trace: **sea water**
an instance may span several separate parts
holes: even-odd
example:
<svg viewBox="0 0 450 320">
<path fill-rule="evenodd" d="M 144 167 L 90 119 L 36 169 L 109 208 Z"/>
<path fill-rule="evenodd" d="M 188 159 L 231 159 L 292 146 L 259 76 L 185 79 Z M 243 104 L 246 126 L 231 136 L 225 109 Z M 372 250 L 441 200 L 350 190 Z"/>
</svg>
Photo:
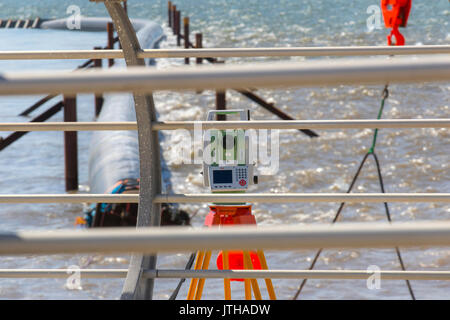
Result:
<svg viewBox="0 0 450 320">
<path fill-rule="evenodd" d="M 185 0 L 175 3 L 182 14 L 191 17 L 191 34 L 202 31 L 205 47 L 330 46 L 386 45 L 387 30 L 382 26 L 369 31 L 367 21 L 372 14 L 367 8 L 380 2 L 373 0 L 324 0 L 238 1 Z M 372 142 L 373 130 L 316 130 L 321 136 L 312 140 L 296 130 L 280 131 L 280 159 L 278 172 L 274 175 L 261 175 L 257 186 L 252 187 L 251 192 L 296 193 L 345 192 L 361 160 Z M 448 192 L 450 185 L 449 151 L 450 139 L 449 129 L 383 129 L 379 132 L 376 150 L 381 163 L 386 192 Z M 0 192 L 5 194 L 64 193 L 63 132 L 31 132 L 0 153 Z M 377 116 L 383 88 L 383 84 L 370 86 L 365 85 L 257 90 L 258 94 L 296 119 L 320 120 L 329 119 L 373 119 Z M 82 279 L 79 288 L 67 287 L 67 279 L 0 279 L 0 299 L 118 299 L 123 283 L 122 279 Z M 392 85 L 382 118 L 449 118 L 450 82 Z M 77 204 L 2 204 L 0 208 L 0 227 L 1 231 L 72 229 L 75 217 L 81 215 L 84 206 Z M 3 50 L 89 49 L 106 44 L 106 34 L 102 32 L 88 32 L 45 30 L 0 29 Z M 405 281 L 381 280 L 381 289 L 369 290 L 366 280 L 309 280 L 300 297 L 307 299 L 410 299 Z M 448 44 L 450 40 L 450 6 L 447 0 L 415 0 L 407 28 L 401 30 L 410 45 L 433 44 Z M 339 204 L 327 203 L 264 204 L 259 202 L 252 207 L 259 225 L 289 225 L 331 222 Z M 67 268 L 74 265 L 83 268 L 128 268 L 129 255 L 78 255 L 24 256 L 0 257 L 0 268 Z M 44 0 L 37 2 L 3 0 L 0 4 L 1 18 L 63 18 L 69 15 L 66 11 L 70 5 L 78 5 L 83 16 L 108 16 L 103 5 L 81 0 L 62 1 Z M 215 94 L 211 90 L 200 93 L 157 92 L 153 95 L 161 120 L 204 120 L 207 111 L 215 107 Z M 401 270 L 394 249 L 331 250 L 324 250 L 315 269 L 365 269 L 374 265 L 383 270 Z M 195 193 L 208 192 L 203 188 L 200 166 L 183 164 L 180 157 L 183 146 L 183 133 L 167 131 L 162 146 L 164 156 L 171 168 L 175 193 Z M 447 220 L 450 214 L 450 207 L 442 203 L 394 203 L 390 205 L 393 222 Z M 400 250 L 408 270 L 449 270 L 450 252 L 447 248 L 421 247 Z M 157 21 L 164 27 L 167 37 L 160 47 L 174 49 L 175 39 L 167 25 L 167 1 L 132 0 L 128 4 L 129 16 Z M 315 253 L 314 249 L 281 252 L 267 251 L 266 255 L 270 269 L 307 269 Z M 78 60 L 12 61 L 0 61 L 0 72 L 12 72 L 30 70 L 72 70 L 84 61 Z M 348 204 L 342 212 L 341 222 L 386 222 L 383 204 Z M 17 115 L 43 96 L 0 97 L 2 122 L 21 122 L 30 120 Z M 411 281 L 412 286 L 418 299 L 450 299 L 450 283 L 443 281 Z M 88 187 L 88 154 L 91 132 L 78 132 L 80 192 Z M 253 119 L 278 119 L 236 92 L 227 91 L 227 108 L 250 108 Z M 353 192 L 379 192 L 378 179 L 373 161 L 369 159 Z M 94 119 L 93 95 L 78 95 L 78 121 L 90 121 Z M 279 299 L 291 299 L 302 280 L 275 280 L 273 282 Z M 159 255 L 158 268 L 169 269 L 184 268 L 189 254 Z M 177 284 L 177 280 L 157 279 L 154 299 L 167 299 Z M 190 204 L 180 206 L 194 215 L 193 225 L 200 228 L 208 211 L 207 204 Z M 223 282 L 219 280 L 206 280 L 204 299 L 223 299 Z M 227 64 L 280 60 L 293 61 L 330 58 L 282 58 L 226 59 Z M 156 67 L 161 69 L 183 64 L 184 59 L 159 59 Z M 232 283 L 232 298 L 243 298 L 243 283 Z M 188 286 L 187 280 L 178 297 L 185 298 Z M 49 103 L 33 113 L 31 118 L 49 107 Z M 62 114 L 56 114 L 50 121 L 62 121 Z M 260 280 L 263 296 L 267 298 L 264 282 Z M 215 269 L 215 254 L 210 266 Z"/>
</svg>

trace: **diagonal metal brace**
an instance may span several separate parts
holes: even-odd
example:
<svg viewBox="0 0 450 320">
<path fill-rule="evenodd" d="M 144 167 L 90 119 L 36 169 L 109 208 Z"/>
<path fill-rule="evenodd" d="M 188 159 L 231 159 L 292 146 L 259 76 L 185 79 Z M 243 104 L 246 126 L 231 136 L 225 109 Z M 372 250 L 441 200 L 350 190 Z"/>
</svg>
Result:
<svg viewBox="0 0 450 320">
<path fill-rule="evenodd" d="M 134 93 L 134 97 L 138 131 L 140 162 L 140 189 L 137 227 L 150 226 L 160 226 L 160 204 L 153 203 L 153 197 L 161 192 L 161 175 L 158 133 L 152 130 L 152 122 L 156 120 L 156 116 L 153 98 L 152 94 L 143 95 Z M 142 51 L 134 29 L 120 1 L 116 0 L 103 0 L 104 4 L 110 15 L 117 31 L 124 55 L 127 66 L 145 66 L 145 62 L 143 58 L 138 58 L 138 53 Z M 134 254 L 131 259 L 128 272 L 122 292 L 121 299 L 151 299 L 153 294 L 154 279 L 145 279 L 142 275 L 142 270 L 156 268 L 156 255 L 146 256 L 139 254 Z"/>
</svg>

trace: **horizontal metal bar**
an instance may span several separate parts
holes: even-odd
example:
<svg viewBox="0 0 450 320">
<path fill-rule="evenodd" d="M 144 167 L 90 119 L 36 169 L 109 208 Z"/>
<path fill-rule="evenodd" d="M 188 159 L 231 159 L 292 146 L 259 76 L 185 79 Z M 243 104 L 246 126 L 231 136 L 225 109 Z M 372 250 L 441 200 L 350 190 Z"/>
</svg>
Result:
<svg viewBox="0 0 450 320">
<path fill-rule="evenodd" d="M 382 59 L 376 58 L 351 60 L 343 59 L 323 61 L 319 60 L 306 62 L 239 65 L 222 65 L 206 66 L 193 68 L 188 66 L 170 69 L 158 70 L 147 68 L 129 68 L 125 70 L 112 69 L 104 70 L 90 70 L 75 72 L 56 71 L 51 73 L 46 72 L 26 73 L 0 73 L 0 95 L 42 94 L 40 93 L 55 94 L 63 93 L 68 94 L 114 92 L 125 92 L 146 93 L 161 90 L 173 90 L 177 91 L 207 89 L 242 89 L 250 87 L 257 87 L 275 88 L 290 86 L 317 86 L 350 84 L 405 83 L 411 83 L 429 81 L 450 81 L 450 59 L 440 57 L 402 58 Z"/>
<path fill-rule="evenodd" d="M 137 130 L 137 126 L 136 122 L 128 121 L 122 122 L 50 122 L 36 123 L 32 122 L 18 123 L 0 123 L 0 131 L 17 131 L 22 132 L 27 131 L 83 131 L 116 130 Z"/>
<path fill-rule="evenodd" d="M 380 120 L 294 120 L 240 121 L 174 121 L 154 122 L 152 126 L 152 130 L 172 130 L 183 129 L 192 130 L 201 126 L 202 130 L 213 129 L 305 129 L 363 129 L 368 128 L 372 129 L 379 128 L 450 128 L 450 119 L 384 119 Z"/>
<path fill-rule="evenodd" d="M 225 228 L 216 227 L 195 229 L 183 227 L 160 228 L 156 227 L 148 228 L 107 228 L 99 230 L 94 229 L 79 231 L 73 230 L 0 232 L 0 255 L 95 253 L 133 253 L 154 254 L 161 252 L 191 252 L 195 250 L 216 250 L 220 249 L 241 250 L 267 249 L 272 250 L 293 250 L 321 248 L 366 248 L 370 247 L 383 248 L 425 246 L 450 246 L 450 221 L 437 221 L 439 222 L 390 223 L 344 223 L 333 225 L 310 225 L 275 227 L 238 227 L 232 226 Z"/>
<path fill-rule="evenodd" d="M 249 278 L 260 279 L 264 278 L 277 279 L 366 279 L 374 274 L 374 271 L 362 270 L 155 270 L 146 270 L 143 275 L 147 277 L 164 278 L 217 278 L 215 279 L 229 278 L 233 279 L 238 278 Z M 376 272 L 384 280 L 450 280 L 450 271 L 385 271 L 381 270 Z"/>
<path fill-rule="evenodd" d="M 156 270 L 143 270 L 143 277 L 148 278 L 160 278 L 164 279 L 181 278 L 199 278 L 212 279 L 235 278 L 245 278 L 264 279 L 264 278 L 277 279 L 366 279 L 376 273 L 372 270 L 266 270 L 182 270 L 158 269 Z M 85 279 L 90 278 L 125 278 L 128 271 L 127 269 L 0 269 L 0 278 L 66 278 L 75 272 L 79 273 L 80 277 Z M 450 271 L 403 271 L 381 270 L 376 272 L 382 280 L 450 280 Z"/>
<path fill-rule="evenodd" d="M 103 50 L 53 50 L 31 51 L 0 51 L 0 60 L 38 60 L 81 59 L 119 59 L 124 57 L 122 50 L 117 50 L 105 49 Z"/>
<path fill-rule="evenodd" d="M 282 57 L 305 56 L 355 56 L 378 55 L 401 55 L 424 54 L 443 54 L 450 53 L 450 45 L 430 45 L 426 46 L 367 46 L 325 47 L 289 47 L 279 48 L 273 47 L 267 48 L 232 48 L 188 49 L 169 50 L 165 49 L 151 49 L 145 50 L 139 55 L 143 58 L 180 58 L 184 57 L 213 58 L 242 57 Z"/>
<path fill-rule="evenodd" d="M 154 203 L 192 203 L 209 202 L 232 203 L 240 202 L 281 203 L 310 202 L 344 202 L 351 203 L 370 202 L 374 203 L 387 202 L 450 202 L 450 193 L 357 193 L 353 194 L 341 193 L 287 193 L 283 194 L 271 193 L 247 193 L 245 194 L 161 194 L 155 196 Z M 139 194 L 0 194 L 0 203 L 84 203 L 88 202 L 107 203 L 138 203 Z"/>
<path fill-rule="evenodd" d="M 0 269 L 0 278 L 65 278 L 69 277 L 72 273 L 78 272 L 82 278 L 125 278 L 129 269 L 88 269 L 68 268 L 66 269 Z"/>
<path fill-rule="evenodd" d="M 0 203 L 138 203 L 139 195 L 137 194 L 0 194 Z"/>
<path fill-rule="evenodd" d="M 307 202 L 341 202 L 352 203 L 369 202 L 373 203 L 392 202 L 450 202 L 450 193 L 355 193 L 351 194 L 345 193 L 287 193 L 283 194 L 271 193 L 247 193 L 243 194 L 160 194 L 155 196 L 154 203 L 192 203 L 211 202 L 226 203 L 247 202 L 252 203 L 256 202 L 263 203 L 284 203 Z"/>
<path fill-rule="evenodd" d="M 362 46 L 324 47 L 290 47 L 236 48 L 184 49 L 146 49 L 138 54 L 138 58 L 183 58 L 187 57 L 200 58 L 254 57 L 281 57 L 304 56 L 354 56 L 377 55 L 405 55 L 428 54 L 443 54 L 450 53 L 450 45 L 426 45 L 422 46 Z M 35 51 L 0 51 L 0 60 L 63 59 L 116 59 L 123 58 L 123 54 L 122 50 L 111 50 L 57 50 Z"/>
<path fill-rule="evenodd" d="M 349 129 L 400 128 L 404 129 L 409 128 L 450 128 L 450 119 L 385 119 L 381 120 L 289 120 L 245 121 L 177 121 L 153 122 L 152 127 L 153 130 L 172 130 L 183 129 L 192 130 L 201 126 L 202 130 L 213 129 L 282 129 L 286 130 L 293 129 Z M 0 131 L 78 131 L 113 130 L 137 130 L 137 122 L 129 121 L 122 122 L 54 122 L 36 123 L 32 122 L 16 123 L 0 123 Z"/>
</svg>

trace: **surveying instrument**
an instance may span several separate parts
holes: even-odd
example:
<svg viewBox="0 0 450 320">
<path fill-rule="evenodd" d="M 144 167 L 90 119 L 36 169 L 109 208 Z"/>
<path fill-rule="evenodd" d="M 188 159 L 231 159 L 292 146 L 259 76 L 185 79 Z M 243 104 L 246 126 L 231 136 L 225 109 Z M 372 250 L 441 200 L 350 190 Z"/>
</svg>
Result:
<svg viewBox="0 0 450 320">
<path fill-rule="evenodd" d="M 209 188 L 212 193 L 244 193 L 250 184 L 257 184 L 257 178 L 254 174 L 254 165 L 250 154 L 251 146 L 251 140 L 243 129 L 231 130 L 207 130 L 203 136 L 204 151 L 203 160 L 203 170 L 204 186 Z M 226 204 L 214 203 L 209 205 L 210 210 L 205 219 L 205 227 L 233 225 L 256 225 L 256 220 L 251 211 L 252 206 L 246 203 Z M 246 250 L 222 250 L 218 255 L 216 263 L 219 270 L 267 270 L 268 268 L 263 250 L 252 251 Z M 224 292 L 225 300 L 231 300 L 231 281 L 239 281 L 244 282 L 245 300 L 252 300 L 252 290 L 255 300 L 262 299 L 257 279 L 224 279 Z M 222 111 L 209 111 L 207 115 L 207 121 L 214 121 L 215 116 L 238 115 L 241 121 L 250 121 L 250 111 L 242 109 Z M 201 300 L 205 279 L 193 278 L 190 283 L 187 300 Z M 211 259 L 211 251 L 198 251 L 194 270 L 207 270 Z M 276 297 L 271 279 L 264 279 L 270 299 L 275 301 Z"/>
</svg>

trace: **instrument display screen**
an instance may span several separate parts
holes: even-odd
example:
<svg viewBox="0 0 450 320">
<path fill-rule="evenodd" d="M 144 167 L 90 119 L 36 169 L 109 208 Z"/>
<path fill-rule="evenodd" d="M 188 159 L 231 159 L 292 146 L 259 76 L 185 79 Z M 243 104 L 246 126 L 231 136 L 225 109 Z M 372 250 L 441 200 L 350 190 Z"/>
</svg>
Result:
<svg viewBox="0 0 450 320">
<path fill-rule="evenodd" d="M 233 182 L 232 173 L 233 175 L 233 170 L 214 170 L 213 173 L 213 182 L 214 184 L 219 183 L 231 183 Z"/>
</svg>

